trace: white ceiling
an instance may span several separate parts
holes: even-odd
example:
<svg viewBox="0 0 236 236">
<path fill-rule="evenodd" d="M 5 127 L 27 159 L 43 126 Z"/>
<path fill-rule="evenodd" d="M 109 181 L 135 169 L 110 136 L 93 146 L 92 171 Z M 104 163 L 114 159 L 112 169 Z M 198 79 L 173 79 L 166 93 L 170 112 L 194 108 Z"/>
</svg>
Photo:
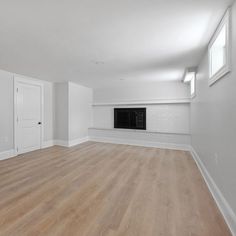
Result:
<svg viewBox="0 0 236 236">
<path fill-rule="evenodd" d="M 37 78 L 56 82 L 70 80 L 90 87 L 111 86 L 123 83 L 182 80 L 184 67 L 197 66 L 209 40 L 225 10 L 233 0 L 104 0 L 0 0 L 0 68 L 9 71 Z"/>
</svg>

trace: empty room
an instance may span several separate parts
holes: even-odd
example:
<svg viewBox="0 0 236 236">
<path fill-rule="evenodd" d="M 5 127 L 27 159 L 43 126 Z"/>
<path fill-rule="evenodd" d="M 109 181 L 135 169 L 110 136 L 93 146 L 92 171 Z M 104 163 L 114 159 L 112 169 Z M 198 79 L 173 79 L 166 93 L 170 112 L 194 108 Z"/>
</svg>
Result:
<svg viewBox="0 0 236 236">
<path fill-rule="evenodd" d="M 128 0 L 124 1 L 112 0 L 40 0 L 0 0 L 0 236 L 236 236 L 236 126 L 236 2 L 232 0 Z"/>
</svg>

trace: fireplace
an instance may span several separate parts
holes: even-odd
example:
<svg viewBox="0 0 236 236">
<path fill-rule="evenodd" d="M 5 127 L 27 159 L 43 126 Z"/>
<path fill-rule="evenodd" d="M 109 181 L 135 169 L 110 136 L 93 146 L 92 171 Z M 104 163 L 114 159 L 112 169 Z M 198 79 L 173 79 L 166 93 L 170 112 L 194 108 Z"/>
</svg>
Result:
<svg viewBox="0 0 236 236">
<path fill-rule="evenodd" d="M 114 128 L 131 129 L 133 129 L 146 130 L 146 108 L 114 108 Z"/>
</svg>

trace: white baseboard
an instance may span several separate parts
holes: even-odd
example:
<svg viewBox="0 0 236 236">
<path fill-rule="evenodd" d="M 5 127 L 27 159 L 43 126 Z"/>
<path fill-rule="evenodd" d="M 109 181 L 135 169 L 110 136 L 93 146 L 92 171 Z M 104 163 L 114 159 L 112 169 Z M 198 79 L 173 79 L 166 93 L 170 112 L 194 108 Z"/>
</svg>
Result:
<svg viewBox="0 0 236 236">
<path fill-rule="evenodd" d="M 229 204 L 218 187 L 204 165 L 196 151 L 195 151 L 193 147 L 191 149 L 191 153 L 203 177 L 215 201 L 225 220 L 228 226 L 231 231 L 233 236 L 236 236 L 236 216 Z"/>
<path fill-rule="evenodd" d="M 47 140 L 49 141 L 44 141 L 42 148 L 46 148 L 54 146 L 54 140 Z"/>
<path fill-rule="evenodd" d="M 10 150 L 2 152 L 0 152 L 0 161 L 3 160 L 5 160 L 16 156 L 15 150 L 13 149 Z"/>
<path fill-rule="evenodd" d="M 87 137 L 83 137 L 85 138 L 81 138 L 69 141 L 68 143 L 68 147 L 76 146 L 76 145 L 89 141 L 89 138 Z"/>
<path fill-rule="evenodd" d="M 122 139 L 114 138 L 96 137 L 92 137 L 92 136 L 88 138 L 91 141 L 107 143 L 121 144 L 128 145 L 140 146 L 147 147 L 152 147 L 165 149 L 178 150 L 190 151 L 190 146 L 186 144 L 179 144 L 169 143 L 153 142 L 141 140 Z"/>
<path fill-rule="evenodd" d="M 72 147 L 88 141 L 90 139 L 87 137 L 83 137 L 85 138 L 81 138 L 69 141 L 61 140 L 54 140 L 54 143 L 53 141 L 54 145 L 56 145 L 66 147 Z"/>
<path fill-rule="evenodd" d="M 65 140 L 54 140 L 54 145 L 56 145 L 65 147 L 69 147 L 69 142 Z"/>
<path fill-rule="evenodd" d="M 42 149 L 51 147 L 55 145 L 66 147 L 71 147 L 85 142 L 89 140 L 88 136 L 83 138 L 77 139 L 71 141 L 59 140 L 54 140 L 44 141 L 43 146 L 42 144 Z M 17 155 L 14 149 L 6 151 L 3 152 L 0 152 L 0 161 L 3 160 L 4 160 L 17 156 Z"/>
</svg>

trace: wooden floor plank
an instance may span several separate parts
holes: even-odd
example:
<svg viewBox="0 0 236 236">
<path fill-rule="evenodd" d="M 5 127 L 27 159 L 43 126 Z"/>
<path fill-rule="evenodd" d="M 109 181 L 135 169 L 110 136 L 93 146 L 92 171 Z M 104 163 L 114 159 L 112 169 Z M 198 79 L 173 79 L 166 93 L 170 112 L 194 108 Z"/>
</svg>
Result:
<svg viewBox="0 0 236 236">
<path fill-rule="evenodd" d="M 53 236 L 72 235 L 85 236 L 197 236 L 227 236 L 231 234 L 210 193 L 194 161 L 189 152 L 124 145 L 109 144 L 92 142 L 88 142 L 71 148 L 53 147 L 21 155 L 12 159 L 0 161 L 0 236 L 25 236 L 46 235 Z"/>
</svg>

